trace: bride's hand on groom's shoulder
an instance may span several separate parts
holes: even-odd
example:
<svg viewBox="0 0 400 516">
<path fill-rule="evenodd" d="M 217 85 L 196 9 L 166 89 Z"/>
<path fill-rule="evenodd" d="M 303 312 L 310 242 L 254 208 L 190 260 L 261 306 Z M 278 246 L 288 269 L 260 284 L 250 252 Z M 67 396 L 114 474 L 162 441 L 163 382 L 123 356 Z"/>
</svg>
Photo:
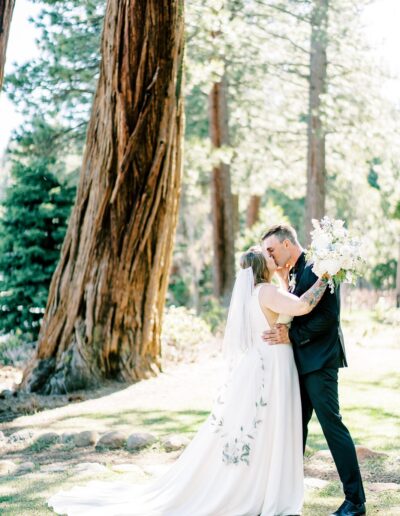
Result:
<svg viewBox="0 0 400 516">
<path fill-rule="evenodd" d="M 289 275 L 290 267 L 287 265 L 285 266 L 277 269 L 275 273 L 276 274 L 278 278 L 282 288 L 288 289 L 289 283 Z"/>
<path fill-rule="evenodd" d="M 280 324 L 278 323 L 272 328 L 263 332 L 262 338 L 266 343 L 270 345 L 283 344 L 287 344 L 290 342 L 288 332 L 288 326 L 284 324 Z"/>
</svg>

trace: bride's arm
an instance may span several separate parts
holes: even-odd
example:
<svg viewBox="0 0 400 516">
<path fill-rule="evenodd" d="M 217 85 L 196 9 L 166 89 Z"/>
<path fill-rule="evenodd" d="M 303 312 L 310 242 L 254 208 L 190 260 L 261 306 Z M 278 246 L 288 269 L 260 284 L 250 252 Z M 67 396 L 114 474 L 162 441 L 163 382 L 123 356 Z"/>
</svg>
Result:
<svg viewBox="0 0 400 516">
<path fill-rule="evenodd" d="M 304 315 L 312 311 L 312 310 L 318 303 L 322 297 L 327 287 L 327 282 L 322 279 L 318 279 L 300 298 L 286 291 L 271 284 L 264 284 L 260 290 L 259 299 L 262 306 L 276 313 L 294 316 Z"/>
</svg>

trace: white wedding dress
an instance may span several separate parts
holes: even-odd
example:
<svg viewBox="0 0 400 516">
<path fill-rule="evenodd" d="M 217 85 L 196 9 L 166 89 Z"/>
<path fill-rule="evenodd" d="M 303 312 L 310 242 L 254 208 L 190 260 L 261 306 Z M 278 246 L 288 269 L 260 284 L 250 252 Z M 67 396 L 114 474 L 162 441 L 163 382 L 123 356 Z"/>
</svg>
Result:
<svg viewBox="0 0 400 516">
<path fill-rule="evenodd" d="M 77 486 L 68 491 L 56 493 L 47 503 L 58 514 L 95 516 L 272 516 L 297 515 L 301 513 L 303 498 L 303 468 L 301 407 L 298 378 L 291 345 L 268 345 L 261 338 L 262 332 L 269 327 L 258 301 L 259 286 L 254 289 L 250 302 L 250 322 L 253 347 L 242 356 L 222 387 L 211 413 L 191 442 L 171 468 L 159 478 L 141 486 L 124 483 L 94 481 L 84 486 Z"/>
</svg>

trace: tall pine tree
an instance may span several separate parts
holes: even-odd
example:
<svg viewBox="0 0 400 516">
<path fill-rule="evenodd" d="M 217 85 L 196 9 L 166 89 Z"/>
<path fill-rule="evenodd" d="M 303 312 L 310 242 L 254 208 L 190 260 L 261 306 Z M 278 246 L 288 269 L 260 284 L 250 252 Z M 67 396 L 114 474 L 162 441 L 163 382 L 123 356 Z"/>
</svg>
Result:
<svg viewBox="0 0 400 516">
<path fill-rule="evenodd" d="M 16 145 L 12 153 L 13 161 L 11 172 L 11 183 L 6 192 L 0 220 L 0 308 L 1 314 L 0 333 L 21 331 L 26 338 L 34 339 L 37 335 L 46 303 L 49 284 L 58 260 L 66 229 L 67 220 L 73 200 L 75 189 L 58 178 L 58 164 L 49 144 L 55 131 L 44 122 L 36 120 L 33 128 L 20 134 L 16 139 Z"/>
</svg>

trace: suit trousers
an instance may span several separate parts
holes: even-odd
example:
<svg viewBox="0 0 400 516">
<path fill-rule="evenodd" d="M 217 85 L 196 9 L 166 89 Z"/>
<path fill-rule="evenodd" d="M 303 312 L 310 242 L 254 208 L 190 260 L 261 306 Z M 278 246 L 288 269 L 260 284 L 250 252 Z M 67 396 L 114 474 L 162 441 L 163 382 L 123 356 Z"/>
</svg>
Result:
<svg viewBox="0 0 400 516">
<path fill-rule="evenodd" d="M 350 434 L 343 422 L 340 414 L 338 394 L 338 368 L 324 368 L 319 370 L 300 376 L 303 423 L 303 443 L 305 449 L 308 431 L 308 425 L 314 409 L 321 426 L 336 466 L 344 491 L 346 499 L 356 504 L 365 502 L 365 495 L 354 444 Z"/>
</svg>

